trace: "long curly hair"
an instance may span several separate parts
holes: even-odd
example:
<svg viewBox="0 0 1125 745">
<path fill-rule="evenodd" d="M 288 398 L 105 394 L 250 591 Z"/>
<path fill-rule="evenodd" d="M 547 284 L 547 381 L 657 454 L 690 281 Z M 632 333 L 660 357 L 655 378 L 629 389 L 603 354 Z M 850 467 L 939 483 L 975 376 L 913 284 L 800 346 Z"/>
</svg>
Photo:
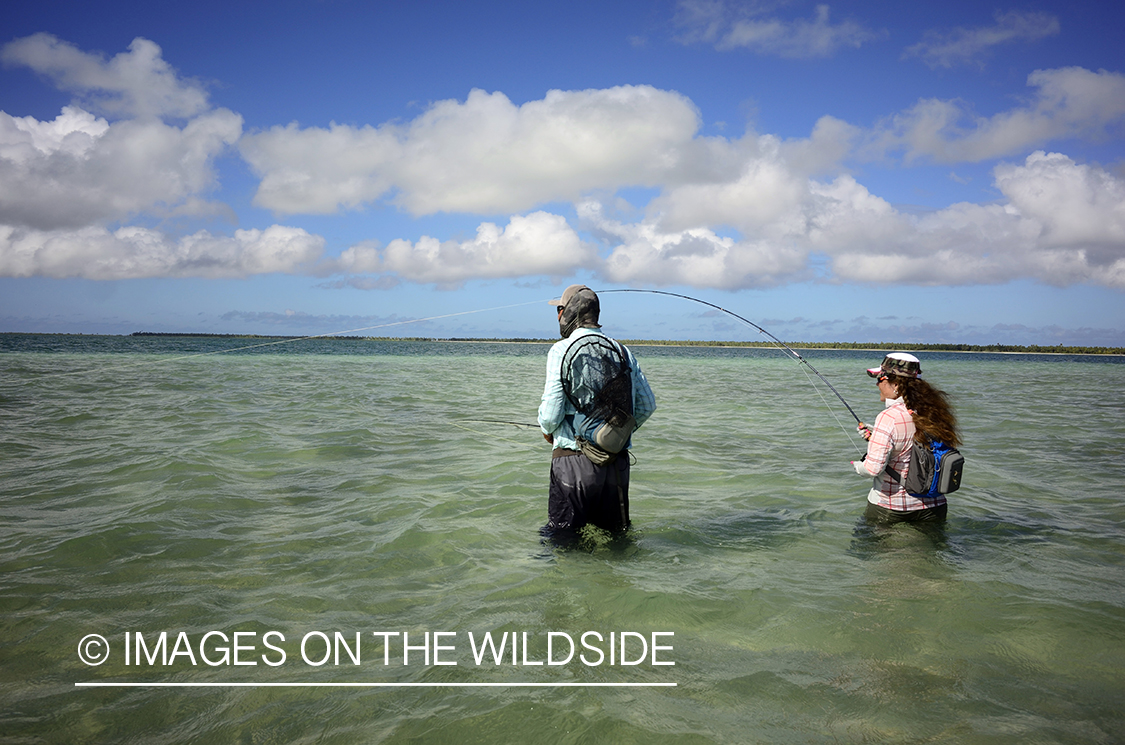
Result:
<svg viewBox="0 0 1125 745">
<path fill-rule="evenodd" d="M 910 378 L 891 375 L 888 379 L 895 384 L 898 392 L 911 414 L 916 428 L 915 439 L 923 443 L 927 437 L 957 448 L 962 443 L 957 430 L 957 420 L 950 404 L 947 394 L 920 378 Z"/>
</svg>

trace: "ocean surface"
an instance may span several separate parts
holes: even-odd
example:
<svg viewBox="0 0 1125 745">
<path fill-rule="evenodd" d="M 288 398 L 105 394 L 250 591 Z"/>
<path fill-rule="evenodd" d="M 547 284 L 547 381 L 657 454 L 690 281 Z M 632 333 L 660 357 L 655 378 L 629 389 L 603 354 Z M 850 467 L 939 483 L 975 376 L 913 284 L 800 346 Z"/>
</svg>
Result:
<svg viewBox="0 0 1125 745">
<path fill-rule="evenodd" d="M 634 437 L 631 499 L 634 532 L 621 540 L 592 531 L 570 551 L 541 544 L 550 452 L 534 425 L 548 348 L 542 344 L 308 340 L 216 353 L 261 342 L 236 339 L 0 335 L 0 743 L 202 743 L 1116 743 L 1125 731 L 1125 365 L 1120 357 L 920 353 L 926 377 L 952 396 L 964 432 L 965 479 L 939 532 L 904 526 L 873 530 L 859 523 L 869 482 L 851 471 L 861 445 L 844 405 L 800 365 L 776 350 L 634 347 L 659 401 L 657 414 Z M 804 354 L 867 422 L 882 406 L 864 368 L 878 363 L 883 353 L 810 350 Z"/>
</svg>

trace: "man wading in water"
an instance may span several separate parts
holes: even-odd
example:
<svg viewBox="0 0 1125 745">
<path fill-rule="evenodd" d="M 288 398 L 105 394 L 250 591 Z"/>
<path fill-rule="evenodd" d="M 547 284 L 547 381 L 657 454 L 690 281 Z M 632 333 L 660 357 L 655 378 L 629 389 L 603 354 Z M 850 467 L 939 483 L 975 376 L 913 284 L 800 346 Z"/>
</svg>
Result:
<svg viewBox="0 0 1125 745">
<path fill-rule="evenodd" d="M 545 387 L 537 418 L 547 442 L 553 444 L 547 523 L 539 533 L 559 543 L 572 542 L 587 523 L 616 534 L 625 531 L 630 525 L 628 505 L 630 435 L 657 409 L 654 395 L 632 352 L 600 331 L 600 304 L 597 294 L 583 285 L 571 285 L 553 305 L 557 306 L 561 340 L 553 345 L 548 355 Z"/>
</svg>

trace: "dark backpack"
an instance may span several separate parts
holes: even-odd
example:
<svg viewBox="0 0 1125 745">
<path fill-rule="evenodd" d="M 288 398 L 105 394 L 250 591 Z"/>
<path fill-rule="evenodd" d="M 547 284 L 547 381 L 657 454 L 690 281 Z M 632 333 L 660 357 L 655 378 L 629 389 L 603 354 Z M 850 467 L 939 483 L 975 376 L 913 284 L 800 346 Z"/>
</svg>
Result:
<svg viewBox="0 0 1125 745">
<path fill-rule="evenodd" d="M 579 442 L 585 441 L 596 446 L 606 453 L 615 454 L 623 450 L 636 426 L 633 414 L 633 398 L 631 369 L 624 349 L 619 343 L 600 334 L 588 334 L 573 342 L 564 354 L 560 376 L 564 393 L 577 412 L 573 424 Z"/>
<path fill-rule="evenodd" d="M 886 470 L 895 481 L 902 484 L 909 495 L 921 498 L 932 498 L 955 491 L 960 487 L 965 459 L 956 449 L 936 440 L 929 440 L 924 444 L 915 441 L 912 446 L 909 470 L 905 483 L 896 470 L 888 466 Z"/>
</svg>

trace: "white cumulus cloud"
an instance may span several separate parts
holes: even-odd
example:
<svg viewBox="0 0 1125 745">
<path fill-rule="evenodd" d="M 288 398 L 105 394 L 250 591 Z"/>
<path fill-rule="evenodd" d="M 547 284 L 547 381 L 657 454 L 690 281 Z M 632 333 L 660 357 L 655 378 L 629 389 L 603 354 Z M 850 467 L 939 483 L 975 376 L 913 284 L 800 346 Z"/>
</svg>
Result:
<svg viewBox="0 0 1125 745">
<path fill-rule="evenodd" d="M 907 161 L 925 157 L 941 163 L 975 162 L 1008 155 L 1057 139 L 1073 137 L 1095 139 L 1125 122 L 1125 75 L 1104 70 L 1096 72 L 1078 67 L 1034 71 L 1028 78 L 1028 85 L 1036 89 L 1034 98 L 1026 104 L 987 118 L 975 116 L 959 101 L 927 99 L 879 124 L 868 136 L 867 153 L 875 156 L 902 150 Z"/>
<path fill-rule="evenodd" d="M 326 213 L 375 201 L 394 190 L 394 202 L 415 216 L 443 211 L 487 214 L 519 212 L 550 201 L 579 199 L 586 191 L 631 185 L 658 186 L 672 169 L 697 167 L 684 162 L 684 143 L 691 143 L 700 123 L 697 110 L 684 96 L 646 86 L 622 86 L 603 90 L 551 91 L 542 99 L 517 106 L 502 94 L 473 90 L 465 101 L 439 101 L 410 123 L 359 127 L 300 128 L 294 124 L 244 136 L 241 153 L 262 178 L 254 203 L 280 213 Z"/>
<path fill-rule="evenodd" d="M 213 188 L 215 180 L 213 161 L 223 150 L 236 142 L 241 133 L 241 117 L 223 108 L 197 116 L 181 128 L 153 119 L 130 119 L 111 123 L 69 106 L 53 122 L 39 122 L 30 117 L 16 118 L 0 111 L 0 224 L 41 229 L 70 229 L 122 219 L 146 211 L 171 211 Z"/>
<path fill-rule="evenodd" d="M 139 227 L 124 227 L 112 232 L 102 227 L 88 227 L 70 231 L 43 231 L 0 226 L 0 276 L 15 277 L 43 276 L 55 278 L 75 277 L 102 280 L 167 277 L 241 278 L 254 274 L 279 272 L 294 273 L 303 271 L 323 254 L 324 240 L 301 229 L 276 225 L 263 230 L 236 230 L 233 236 L 216 236 L 204 230 L 178 239 L 161 232 Z"/>
<path fill-rule="evenodd" d="M 84 157 L 109 128 L 108 122 L 76 107 L 66 106 L 54 121 L 40 121 L 32 117 L 14 117 L 0 111 L 0 158 L 11 161 L 25 163 L 39 157 L 61 152 L 77 158 Z"/>
<path fill-rule="evenodd" d="M 159 45 L 141 37 L 135 38 L 127 50 L 108 60 L 99 55 L 86 52 L 47 33 L 40 33 L 12 41 L 0 49 L 0 58 L 5 64 L 26 66 L 52 79 L 60 90 L 77 94 L 81 107 L 119 116 L 154 116 L 191 117 L 210 109 L 207 92 L 198 82 L 182 79 L 162 57 Z"/>
<path fill-rule="evenodd" d="M 1111 274 L 1122 271 L 1125 255 L 1125 181 L 1102 169 L 1090 165 L 1078 164 L 1063 154 L 1038 152 L 1031 154 L 1022 166 L 1000 165 L 994 171 L 997 185 L 1022 217 L 1040 226 L 1037 242 L 1043 249 L 1079 251 L 1092 267 L 1100 266 Z"/>
<path fill-rule="evenodd" d="M 597 226 L 600 231 L 620 241 L 605 262 L 601 273 L 609 280 L 617 283 L 666 285 L 683 284 L 692 286 L 725 289 L 738 289 L 772 286 L 809 277 L 806 252 L 802 248 L 765 241 L 741 241 L 719 235 L 709 228 L 698 228 L 666 233 L 653 223 L 624 224 L 599 219 Z M 588 218 L 592 217 L 596 207 L 592 205 L 586 208 Z"/>
<path fill-rule="evenodd" d="M 1022 165 L 1002 164 L 994 169 L 995 184 L 1007 201 L 984 205 L 962 203 L 919 216 L 896 213 L 886 204 L 880 210 L 886 214 L 879 224 L 891 228 L 882 233 L 869 229 L 856 230 L 858 212 L 846 209 L 818 220 L 823 233 L 816 236 L 817 249 L 833 257 L 832 270 L 836 279 L 932 285 L 990 284 L 1028 278 L 1055 285 L 1090 283 L 1125 289 L 1125 182 L 1100 168 L 1078 164 L 1064 155 L 1039 151 L 1028 156 Z M 850 192 L 866 192 L 858 185 L 852 185 Z"/>
<path fill-rule="evenodd" d="M 463 241 L 442 241 L 425 235 L 417 241 L 393 240 L 382 250 L 373 245 L 358 245 L 345 250 L 335 261 L 326 262 L 322 269 L 351 274 L 385 273 L 407 281 L 445 286 L 456 286 L 470 279 L 519 277 L 536 275 L 567 276 L 584 267 L 597 266 L 600 262 L 595 248 L 583 242 L 562 216 L 539 211 L 525 216 L 513 216 L 504 228 L 488 222 L 479 225 L 475 239 Z"/>
<path fill-rule="evenodd" d="M 809 181 L 807 173 L 786 156 L 784 144 L 772 135 L 745 139 L 739 160 L 740 170 L 730 178 L 722 180 L 700 181 L 670 186 L 649 204 L 649 214 L 658 214 L 662 229 L 676 231 L 702 226 L 731 226 L 745 233 L 780 239 L 793 230 L 803 231 L 803 204 L 807 198 Z"/>
</svg>

